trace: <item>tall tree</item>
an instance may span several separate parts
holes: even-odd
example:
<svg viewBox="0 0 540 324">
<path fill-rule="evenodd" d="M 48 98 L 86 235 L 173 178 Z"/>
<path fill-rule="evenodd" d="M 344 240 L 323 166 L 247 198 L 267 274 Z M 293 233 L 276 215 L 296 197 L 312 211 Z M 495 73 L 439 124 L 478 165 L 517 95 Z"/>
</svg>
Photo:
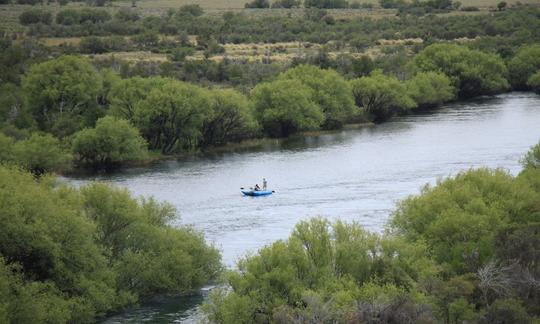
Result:
<svg viewBox="0 0 540 324">
<path fill-rule="evenodd" d="M 369 114 L 373 115 L 376 122 L 381 122 L 389 118 L 399 112 L 415 107 L 416 103 L 409 97 L 405 85 L 394 77 L 384 75 L 380 70 L 376 70 L 370 76 L 358 78 L 351 81 L 352 89 L 357 106 L 366 110 Z"/>
<path fill-rule="evenodd" d="M 85 126 L 92 126 L 103 113 L 98 104 L 98 98 L 102 90 L 102 81 L 100 75 L 87 59 L 73 56 L 62 56 L 62 57 L 32 66 L 23 79 L 23 88 L 27 96 L 29 108 L 42 130 L 49 131 L 60 137 L 71 134 Z"/>
<path fill-rule="evenodd" d="M 152 88 L 145 99 L 138 102 L 135 107 L 134 121 L 148 141 L 151 148 L 160 150 L 164 153 L 170 153 L 175 150 L 196 148 L 202 135 L 202 126 L 211 106 L 211 101 L 208 90 L 192 85 L 171 79 L 167 79 L 162 85 Z"/>
<path fill-rule="evenodd" d="M 334 70 L 324 70 L 311 65 L 301 65 L 287 71 L 279 76 L 280 79 L 297 79 L 312 90 L 312 98 L 321 108 L 325 116 L 325 120 L 323 124 L 323 128 L 339 128 L 354 113 L 354 103 L 351 86 L 347 81 Z"/>
<path fill-rule="evenodd" d="M 432 71 L 444 73 L 451 79 L 455 87 L 459 89 L 459 97 L 466 98 L 480 95 L 491 94 L 508 89 L 509 85 L 506 79 L 507 71 L 505 64 L 499 56 L 495 54 L 486 53 L 476 50 L 470 49 L 464 46 L 452 44 L 435 44 L 427 47 L 414 58 L 413 65 L 416 71 L 421 72 L 427 72 Z"/>
<path fill-rule="evenodd" d="M 251 98 L 255 108 L 256 115 L 263 128 L 269 135 L 278 137 L 283 136 L 287 136 L 296 132 L 306 130 L 315 129 L 319 128 L 324 119 L 324 115 L 319 105 L 316 104 L 313 99 L 313 91 L 301 82 L 297 80 L 280 80 L 269 83 L 262 83 L 256 86 L 252 91 Z"/>
</svg>

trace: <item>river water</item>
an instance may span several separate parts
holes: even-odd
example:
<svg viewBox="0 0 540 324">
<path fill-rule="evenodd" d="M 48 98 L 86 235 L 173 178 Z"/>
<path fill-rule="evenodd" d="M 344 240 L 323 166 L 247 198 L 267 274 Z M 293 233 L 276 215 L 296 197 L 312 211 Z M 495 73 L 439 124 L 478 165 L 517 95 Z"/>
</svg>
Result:
<svg viewBox="0 0 540 324">
<path fill-rule="evenodd" d="M 432 112 L 396 118 L 381 125 L 304 137 L 297 137 L 247 150 L 185 158 L 180 160 L 160 162 L 152 167 L 126 170 L 117 174 L 87 178 L 70 178 L 70 182 L 79 185 L 94 179 L 110 182 L 127 188 L 136 195 L 153 196 L 158 200 L 171 202 L 181 214 L 176 224 L 189 224 L 202 231 L 208 240 L 221 249 L 224 264 L 232 268 L 238 258 L 276 240 L 287 238 L 297 222 L 315 216 L 359 222 L 372 231 L 382 231 L 397 202 L 409 195 L 418 193 L 423 185 L 472 167 L 501 167 L 516 175 L 520 169 L 519 160 L 529 147 L 540 140 L 540 96 L 530 93 L 512 93 L 467 102 L 450 104 Z M 109 319 L 108 323 L 131 322 L 171 322 L 192 321 L 201 297 L 158 300 L 126 313 Z M 263 176 L 268 179 L 269 188 L 275 190 L 275 194 L 265 197 L 243 197 L 238 189 L 261 183 Z"/>
</svg>

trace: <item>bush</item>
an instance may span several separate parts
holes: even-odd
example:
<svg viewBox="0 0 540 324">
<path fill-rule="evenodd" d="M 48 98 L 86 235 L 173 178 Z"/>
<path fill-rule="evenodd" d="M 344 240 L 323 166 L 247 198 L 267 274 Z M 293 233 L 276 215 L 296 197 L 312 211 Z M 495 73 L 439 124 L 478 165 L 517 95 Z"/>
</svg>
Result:
<svg viewBox="0 0 540 324">
<path fill-rule="evenodd" d="M 357 106 L 363 109 L 374 117 L 375 122 L 380 122 L 384 121 L 398 113 L 415 107 L 416 103 L 409 96 L 406 88 L 404 84 L 400 82 L 394 77 L 384 75 L 380 70 L 376 70 L 368 76 L 352 80 L 351 83 L 353 95 Z"/>
<path fill-rule="evenodd" d="M 529 88 L 528 81 L 536 72 L 540 70 L 540 45 L 529 45 L 521 47 L 508 63 L 509 77 L 513 88 L 519 90 L 528 90 Z"/>
<path fill-rule="evenodd" d="M 19 22 L 23 25 L 27 25 L 41 23 L 47 25 L 51 24 L 52 20 L 52 16 L 50 12 L 44 10 L 38 9 L 27 9 L 20 14 L 19 18 Z"/>
<path fill-rule="evenodd" d="M 170 205 L 158 203 L 152 199 L 139 201 L 132 198 L 126 189 L 117 189 L 105 184 L 92 184 L 80 189 L 70 188 L 60 185 L 54 178 L 46 177 L 37 182 L 30 174 L 0 165 L 0 227 L 2 231 L 0 238 L 0 322 L 9 323 L 90 323 L 114 311 L 118 311 L 142 298 L 158 294 L 187 294 L 199 288 L 217 275 L 221 268 L 218 251 L 207 245 L 201 234 L 189 228 L 168 226 L 168 222 L 175 217 L 175 211 Z"/>
<path fill-rule="evenodd" d="M 425 73 L 419 73 L 411 79 L 407 81 L 406 85 L 408 94 L 416 103 L 418 107 L 423 108 L 436 106 L 449 101 L 455 98 L 456 89 L 452 86 L 451 81 L 447 76 L 441 73 L 433 72 L 429 72 Z"/>
<path fill-rule="evenodd" d="M 345 0 L 306 0 L 303 5 L 307 8 L 311 8 L 330 9 L 343 8 L 347 8 L 349 7 L 349 3 Z"/>
<path fill-rule="evenodd" d="M 299 0 L 280 0 L 273 2 L 271 7 L 274 8 L 286 8 L 288 9 L 293 8 L 300 7 L 301 3 Z"/>
<path fill-rule="evenodd" d="M 351 86 L 347 81 L 334 70 L 325 70 L 309 65 L 303 65 L 290 69 L 277 78 L 287 80 L 298 80 L 312 90 L 312 99 L 319 105 L 325 116 L 325 120 L 322 127 L 326 129 L 339 128 L 353 115 L 355 109 Z"/>
<path fill-rule="evenodd" d="M 253 135 L 258 127 L 257 123 L 254 118 L 253 108 L 247 98 L 236 91 L 230 90 L 213 90 L 211 94 L 212 98 L 211 108 L 209 114 L 203 123 L 201 143 L 202 147 L 213 145 L 222 145 L 228 142 L 235 142 L 249 137 Z"/>
<path fill-rule="evenodd" d="M 119 20 L 124 21 L 136 21 L 140 19 L 140 15 L 137 11 L 129 9 L 123 8 L 118 11 L 117 12 L 114 17 Z"/>
<path fill-rule="evenodd" d="M 147 154 L 147 144 L 141 136 L 136 128 L 130 125 L 128 121 L 114 118 L 109 116 L 99 119 L 96 124 L 95 128 L 85 129 L 75 134 L 72 143 L 72 149 L 77 161 L 81 164 L 97 168 L 111 169 L 127 162 L 140 160 L 146 158 Z"/>
<path fill-rule="evenodd" d="M 244 5 L 245 8 L 269 8 L 270 6 L 270 4 L 268 0 L 253 0 L 253 1 Z"/>
<path fill-rule="evenodd" d="M 88 36 L 90 37 L 85 37 L 80 40 L 79 46 L 81 53 L 94 54 L 106 53 L 107 49 L 105 43 L 103 42 L 101 38 L 94 36 Z"/>
<path fill-rule="evenodd" d="M 364 322 L 367 314 L 387 318 L 395 317 L 402 312 L 418 319 L 429 311 L 421 307 L 422 299 L 412 288 L 412 278 L 421 278 L 435 269 L 433 264 L 423 255 L 425 247 L 408 245 L 401 241 L 382 237 L 366 232 L 358 224 L 330 223 L 322 219 L 313 219 L 298 223 L 288 240 L 276 242 L 259 250 L 257 254 L 239 261 L 239 272 L 230 272 L 226 278 L 232 290 L 227 294 L 217 289 L 202 308 L 215 323 L 241 323 L 264 322 L 291 323 L 293 318 L 303 323 L 313 323 L 323 318 L 329 323 L 350 322 Z"/>
<path fill-rule="evenodd" d="M 521 161 L 522 166 L 526 169 L 540 169 L 540 141 L 539 143 L 530 148 L 530 149 L 525 155 Z"/>
<path fill-rule="evenodd" d="M 4 139 L 6 146 L 6 151 L 0 158 L 20 166 L 38 176 L 51 171 L 65 171 L 70 168 L 72 156 L 61 147 L 60 141 L 49 134 L 43 135 L 33 134 L 27 139 L 15 142 Z"/>
<path fill-rule="evenodd" d="M 536 73 L 530 76 L 527 82 L 527 85 L 535 92 L 540 94 L 540 71 L 539 69 Z"/>
<path fill-rule="evenodd" d="M 69 26 L 79 24 L 81 21 L 81 19 L 79 11 L 74 9 L 66 9 L 59 12 L 58 12 L 55 19 L 57 24 Z"/>
<path fill-rule="evenodd" d="M 427 72 L 431 71 L 444 73 L 452 80 L 453 84 L 458 90 L 459 97 L 466 98 L 481 95 L 492 94 L 507 90 L 509 85 L 506 79 L 507 70 L 503 61 L 498 55 L 485 53 L 477 50 L 472 50 L 464 46 L 449 44 L 435 44 L 427 47 L 416 56 L 413 61 L 416 71 L 421 72 Z"/>
<path fill-rule="evenodd" d="M 318 129 L 324 120 L 324 115 L 320 108 L 314 101 L 312 89 L 297 80 L 279 80 L 269 83 L 262 83 L 256 86 L 252 91 L 251 98 L 255 108 L 255 113 L 258 120 L 263 127 L 264 131 L 271 136 L 277 137 L 288 136 L 299 131 Z"/>
<path fill-rule="evenodd" d="M 52 133 L 59 137 L 67 136 L 84 127 L 93 125 L 103 112 L 100 108 L 97 101 L 103 89 L 103 85 L 101 77 L 87 59 L 73 56 L 62 56 L 52 60 L 33 65 L 23 78 L 22 85 L 27 97 L 29 108 L 41 129 Z"/>
<path fill-rule="evenodd" d="M 467 12 L 474 12 L 479 11 L 481 10 L 477 7 L 473 6 L 463 6 L 459 9 L 462 11 Z"/>
<path fill-rule="evenodd" d="M 180 16 L 187 15 L 191 16 L 196 17 L 200 16 L 204 14 L 204 10 L 197 4 L 188 4 L 190 5 L 185 5 L 181 6 L 178 10 L 178 13 Z"/>
</svg>

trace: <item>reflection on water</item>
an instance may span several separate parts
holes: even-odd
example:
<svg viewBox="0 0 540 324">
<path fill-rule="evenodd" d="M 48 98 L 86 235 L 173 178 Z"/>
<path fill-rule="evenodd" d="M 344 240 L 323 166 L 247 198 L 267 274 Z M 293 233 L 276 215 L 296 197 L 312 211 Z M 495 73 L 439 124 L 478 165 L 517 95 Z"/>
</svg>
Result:
<svg viewBox="0 0 540 324">
<path fill-rule="evenodd" d="M 178 323 L 188 321 L 195 322 L 199 315 L 197 306 L 203 302 L 203 295 L 196 295 L 187 297 L 159 297 L 147 302 L 141 307 L 135 307 L 122 314 L 108 318 L 101 323 L 104 324 L 137 323 L 161 323 L 165 324 L 172 323 Z"/>
<path fill-rule="evenodd" d="M 185 158 L 177 161 L 161 162 L 150 168 L 129 170 L 116 174 L 96 178 L 127 187 L 136 195 L 151 196 L 174 204 L 182 215 L 176 224 L 189 224 L 204 232 L 208 240 L 220 248 L 226 265 L 232 267 L 238 258 L 276 240 L 287 238 L 297 221 L 318 215 L 333 219 L 356 221 L 373 231 L 382 231 L 396 203 L 408 195 L 417 193 L 423 185 L 465 169 L 483 166 L 504 168 L 515 174 L 520 171 L 519 159 L 540 137 L 540 97 L 527 93 L 515 93 L 463 103 L 451 104 L 433 112 L 399 118 L 377 126 L 306 137 L 296 137 L 263 145 L 255 149 Z M 169 320 L 167 306 L 156 306 L 130 312 L 120 319 L 137 321 L 162 319 Z M 275 195 L 264 197 L 243 197 L 238 188 L 260 183 L 263 177 L 267 178 L 271 189 L 276 190 Z M 186 314 L 181 303 L 174 303 L 174 319 L 180 320 Z M 68 179 L 75 184 L 86 183 L 87 179 Z"/>
</svg>

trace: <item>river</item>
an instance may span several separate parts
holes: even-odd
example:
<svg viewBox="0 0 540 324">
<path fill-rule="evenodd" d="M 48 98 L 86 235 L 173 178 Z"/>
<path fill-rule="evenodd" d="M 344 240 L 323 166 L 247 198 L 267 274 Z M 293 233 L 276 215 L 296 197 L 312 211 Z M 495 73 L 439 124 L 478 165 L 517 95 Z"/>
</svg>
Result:
<svg viewBox="0 0 540 324">
<path fill-rule="evenodd" d="M 469 168 L 482 166 L 503 168 L 516 175 L 520 169 L 519 160 L 529 147 L 540 140 L 540 96 L 530 93 L 511 93 L 488 98 L 450 104 L 431 112 L 396 118 L 389 122 L 371 127 L 293 138 L 242 151 L 213 154 L 160 162 L 150 167 L 129 169 L 113 175 L 67 179 L 77 185 L 95 179 L 110 182 L 129 189 L 134 195 L 152 196 L 161 201 L 169 201 L 179 210 L 180 217 L 175 223 L 192 225 L 203 232 L 208 240 L 221 249 L 224 264 L 232 268 L 238 258 L 278 239 L 286 239 L 298 221 L 315 216 L 359 222 L 369 230 L 381 232 L 397 202 L 409 195 L 418 193 L 422 186 Z M 135 322 L 171 322 L 192 321 L 201 297 L 157 300 L 121 315 L 108 319 L 106 323 Z M 263 177 L 267 177 L 269 187 L 277 192 L 266 197 L 243 197 L 238 189 L 260 183 Z"/>
</svg>

